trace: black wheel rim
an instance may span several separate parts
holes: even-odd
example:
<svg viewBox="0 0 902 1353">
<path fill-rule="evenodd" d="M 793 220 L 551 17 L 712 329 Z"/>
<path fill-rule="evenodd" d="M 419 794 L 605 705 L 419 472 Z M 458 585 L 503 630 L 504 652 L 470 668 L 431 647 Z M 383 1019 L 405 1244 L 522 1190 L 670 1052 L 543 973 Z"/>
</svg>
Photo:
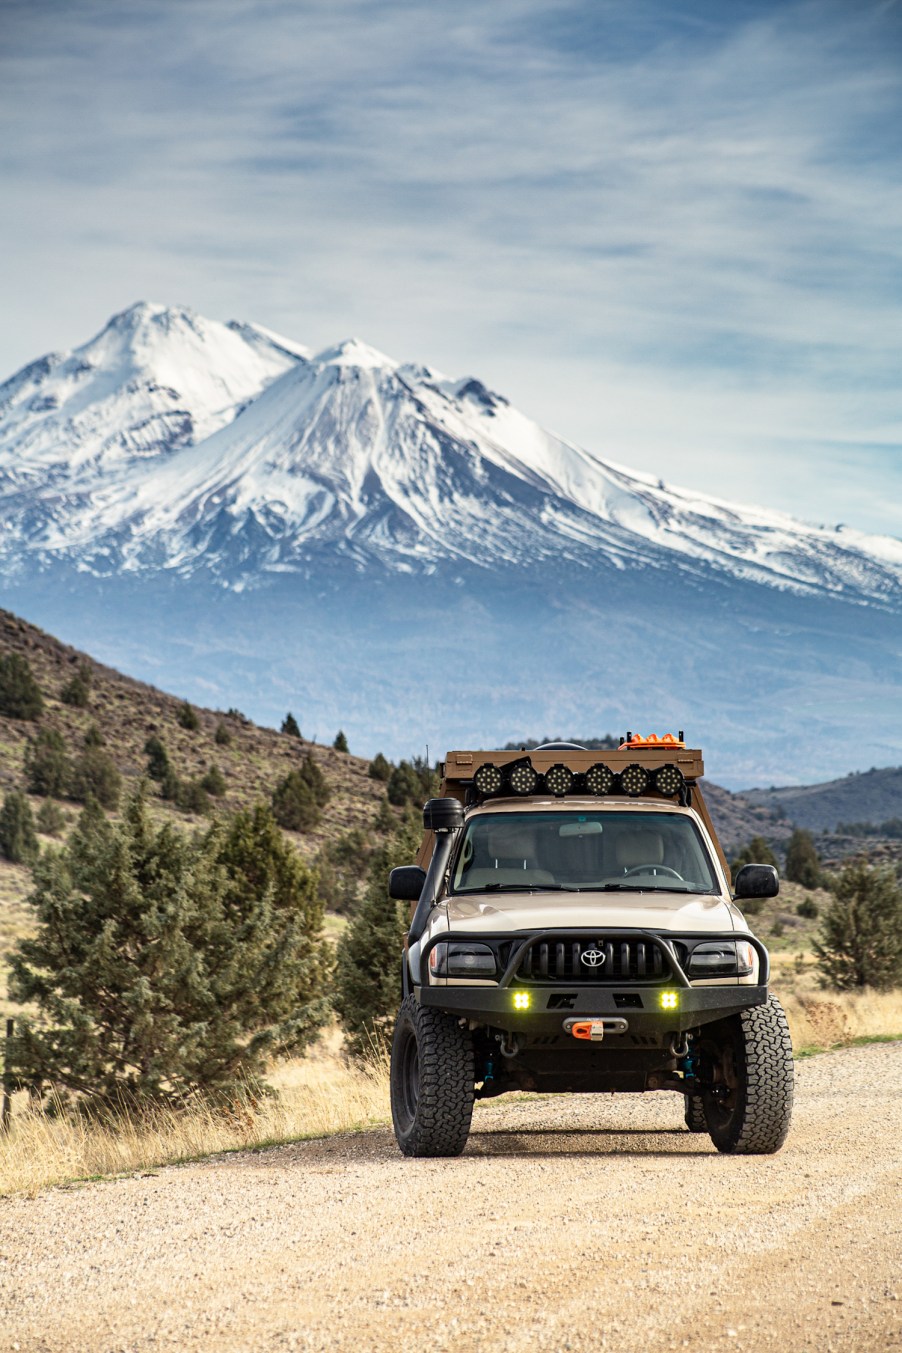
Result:
<svg viewBox="0 0 902 1353">
<path fill-rule="evenodd" d="M 419 1094 L 419 1067 L 417 1041 L 412 1032 L 405 1041 L 402 1052 L 399 1083 L 401 1107 L 405 1128 L 409 1128 L 415 1120 Z"/>
</svg>

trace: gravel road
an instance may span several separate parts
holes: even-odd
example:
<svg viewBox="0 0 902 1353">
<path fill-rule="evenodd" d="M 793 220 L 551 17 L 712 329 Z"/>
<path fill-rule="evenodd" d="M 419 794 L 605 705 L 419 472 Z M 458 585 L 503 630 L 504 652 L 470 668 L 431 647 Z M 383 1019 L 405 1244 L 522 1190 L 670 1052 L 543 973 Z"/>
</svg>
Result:
<svg viewBox="0 0 902 1353">
<path fill-rule="evenodd" d="M 852 1048 L 799 1063 L 795 1121 L 786 1147 L 775 1157 L 735 1159 L 716 1155 L 708 1140 L 683 1130 L 679 1100 L 667 1095 L 522 1099 L 478 1107 L 468 1151 L 457 1161 L 404 1161 L 386 1130 L 219 1158 L 146 1175 L 49 1191 L 36 1199 L 0 1203 L 0 1349 L 106 1353 L 122 1350 L 397 1350 L 406 1346 L 443 1350 L 615 1351 L 694 1350 L 902 1350 L 902 1043 Z"/>
</svg>

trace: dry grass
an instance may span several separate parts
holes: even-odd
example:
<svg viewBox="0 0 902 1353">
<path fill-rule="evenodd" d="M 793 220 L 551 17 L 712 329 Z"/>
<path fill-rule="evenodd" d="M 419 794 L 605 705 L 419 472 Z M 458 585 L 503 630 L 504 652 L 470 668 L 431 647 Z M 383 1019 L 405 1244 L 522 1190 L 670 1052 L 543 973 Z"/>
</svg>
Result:
<svg viewBox="0 0 902 1353">
<path fill-rule="evenodd" d="M 264 1100 L 256 1110 L 216 1111 L 202 1106 L 182 1114 L 162 1109 L 138 1119 L 124 1115 L 114 1124 L 103 1126 L 83 1121 L 55 1118 L 28 1110 L 24 1095 L 15 1103 L 11 1133 L 0 1139 L 0 1195 L 16 1193 L 32 1196 L 44 1188 L 58 1184 L 149 1169 L 227 1151 L 358 1130 L 387 1121 L 389 1115 L 387 1058 L 375 1056 L 366 1068 L 351 1067 L 340 1057 L 341 1035 L 334 1027 L 305 1058 L 280 1065 L 271 1077 L 279 1098 Z M 787 1012 L 797 1055 L 869 1039 L 902 1038 L 902 991 L 883 992 L 831 993 L 815 989 L 810 974 L 803 974 L 797 987 L 790 985 L 787 974 L 777 989 Z"/>
<path fill-rule="evenodd" d="M 33 1196 L 41 1189 L 66 1182 L 138 1171 L 223 1152 L 354 1130 L 384 1122 L 388 1116 L 388 1061 L 376 1057 L 364 1068 L 349 1067 L 336 1053 L 339 1036 L 334 1033 L 307 1058 L 279 1066 L 271 1079 L 279 1091 L 278 1098 L 265 1099 L 256 1110 L 217 1111 L 203 1106 L 180 1114 L 163 1108 L 137 1119 L 124 1113 L 115 1123 L 105 1125 L 67 1118 L 54 1118 L 16 1103 L 10 1133 L 0 1139 L 0 1195 L 15 1193 Z"/>
</svg>

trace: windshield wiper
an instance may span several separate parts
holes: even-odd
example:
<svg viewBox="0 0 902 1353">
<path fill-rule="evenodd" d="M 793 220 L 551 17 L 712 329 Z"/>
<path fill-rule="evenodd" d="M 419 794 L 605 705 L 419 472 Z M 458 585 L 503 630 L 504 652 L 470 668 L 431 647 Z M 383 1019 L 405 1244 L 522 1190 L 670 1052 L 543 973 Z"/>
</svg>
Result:
<svg viewBox="0 0 902 1353">
<path fill-rule="evenodd" d="M 583 891 L 579 888 L 567 887 L 556 883 L 544 884 L 534 884 L 489 883 L 478 888 L 464 891 L 480 892 L 495 891 L 513 891 L 540 892 L 555 891 L 578 892 Z"/>
</svg>

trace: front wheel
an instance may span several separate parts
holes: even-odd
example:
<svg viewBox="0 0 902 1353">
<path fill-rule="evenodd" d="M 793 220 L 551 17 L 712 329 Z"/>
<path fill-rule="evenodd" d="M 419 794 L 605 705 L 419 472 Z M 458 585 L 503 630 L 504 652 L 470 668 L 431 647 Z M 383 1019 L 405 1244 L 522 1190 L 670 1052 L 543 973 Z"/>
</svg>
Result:
<svg viewBox="0 0 902 1353">
<path fill-rule="evenodd" d="M 422 1007 L 412 994 L 403 1000 L 393 1036 L 390 1079 L 392 1116 L 396 1139 L 403 1154 L 412 1157 L 457 1156 L 463 1151 L 469 1134 L 474 1100 L 474 1061 L 472 1036 L 454 1017 L 435 1009 Z"/>
<path fill-rule="evenodd" d="M 794 1073 L 790 1033 L 783 1009 L 776 997 L 771 995 L 766 1003 L 752 1007 L 724 1021 L 717 1040 L 707 1046 L 714 1073 L 713 1084 L 702 1095 L 708 1133 L 719 1152 L 737 1154 L 768 1154 L 776 1152 L 783 1144 L 789 1129 L 793 1099 Z"/>
</svg>

